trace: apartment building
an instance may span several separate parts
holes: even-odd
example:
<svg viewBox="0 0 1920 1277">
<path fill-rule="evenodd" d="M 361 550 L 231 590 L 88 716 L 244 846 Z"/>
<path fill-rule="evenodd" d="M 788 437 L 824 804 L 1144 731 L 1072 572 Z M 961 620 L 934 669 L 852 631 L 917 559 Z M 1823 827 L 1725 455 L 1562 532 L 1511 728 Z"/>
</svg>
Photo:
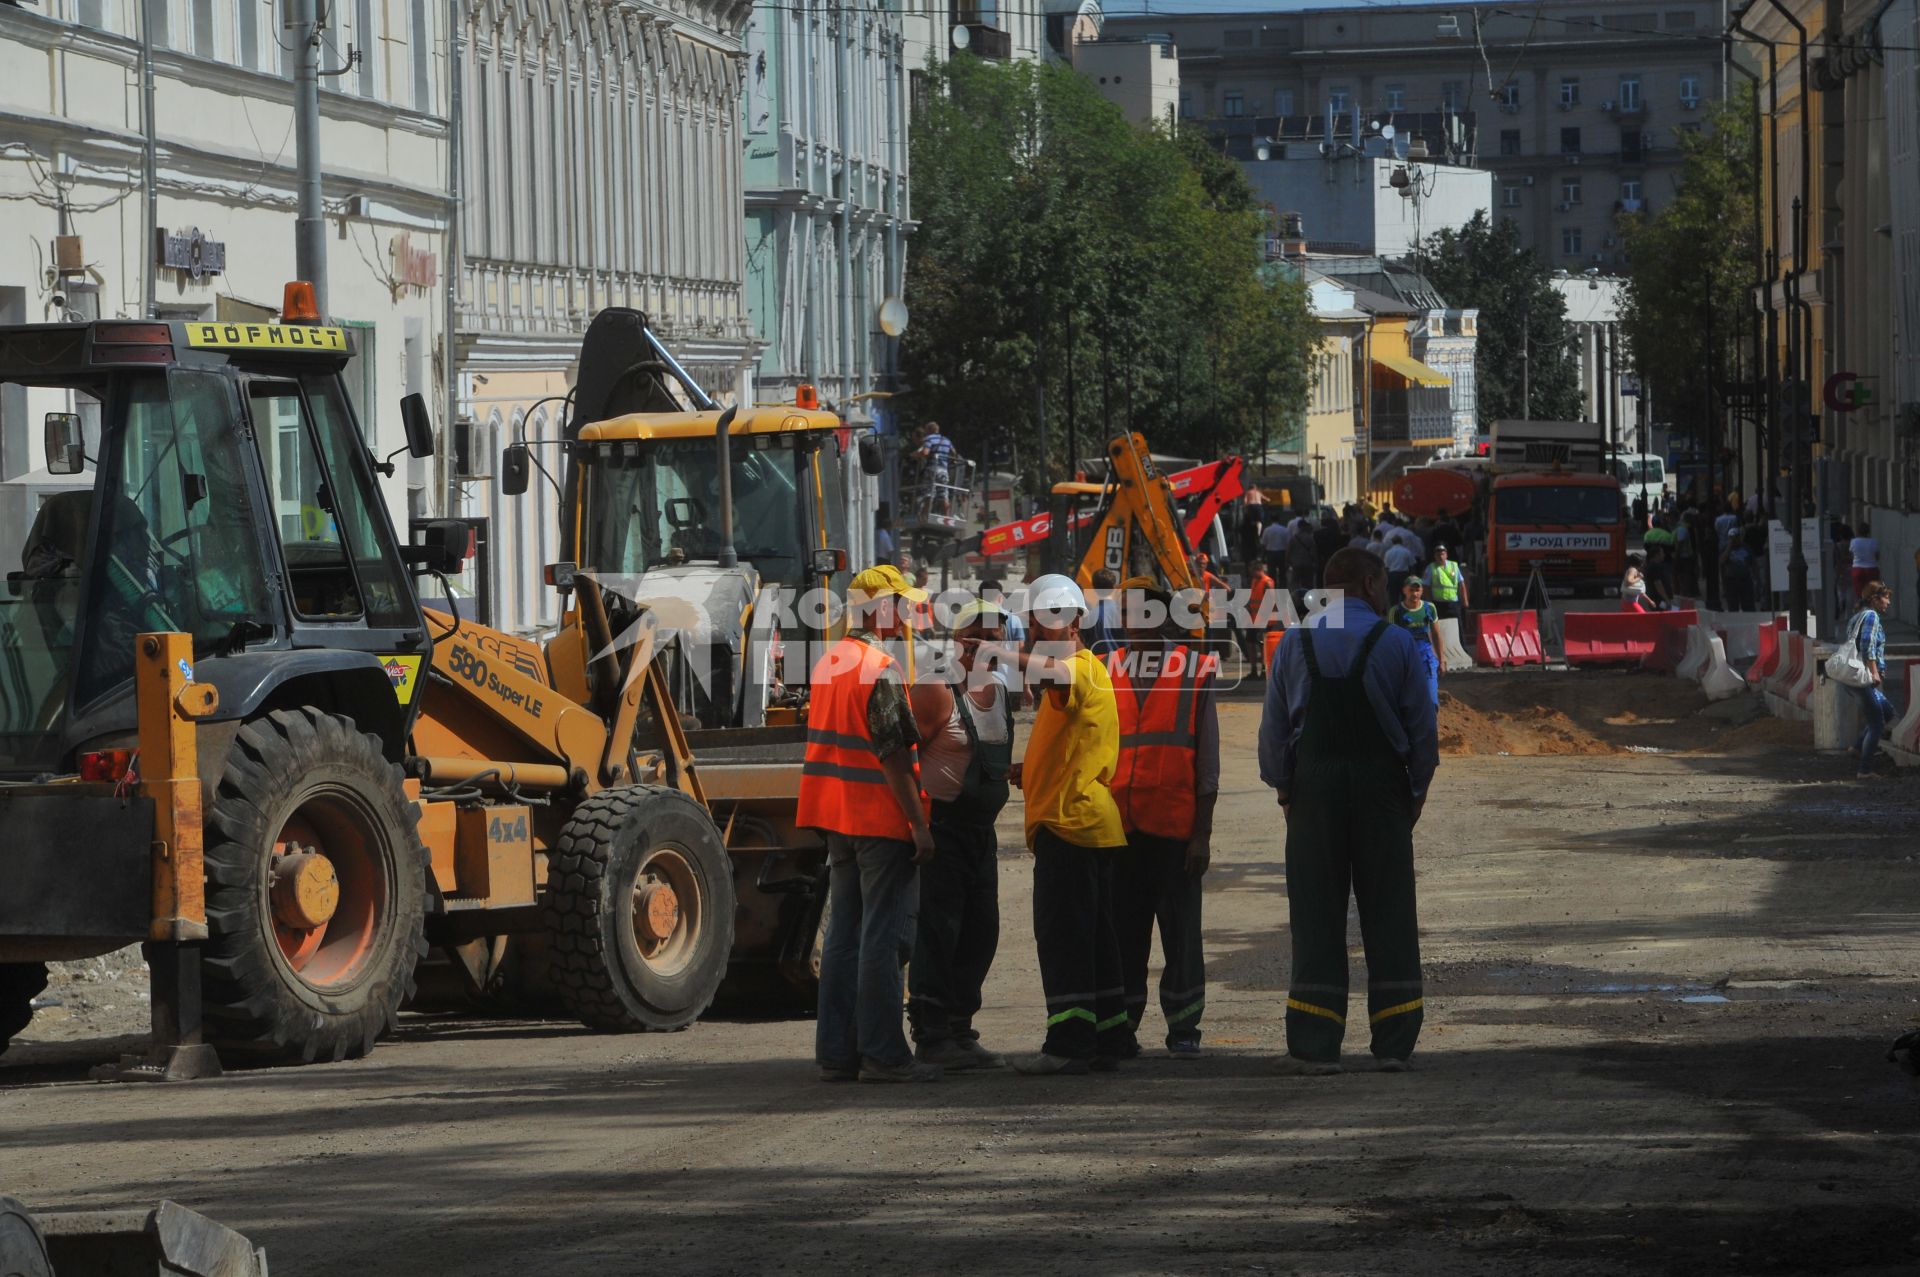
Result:
<svg viewBox="0 0 1920 1277">
<path fill-rule="evenodd" d="M 1481 166 L 1494 174 L 1496 214 L 1517 222 L 1526 241 L 1550 264 L 1565 269 L 1611 268 L 1623 261 L 1618 218 L 1655 209 L 1678 177 L 1680 131 L 1700 128 L 1709 104 L 1722 93 L 1721 4 L 1716 0 L 1638 4 L 1631 0 L 1541 0 L 1536 5 L 1406 4 L 1264 13 L 1110 15 L 1106 37 L 1167 38 L 1179 49 L 1182 114 L 1231 142 L 1229 153 L 1248 160 L 1262 147 L 1275 157 L 1363 142 L 1387 125 L 1421 134 L 1434 157 Z"/>
</svg>

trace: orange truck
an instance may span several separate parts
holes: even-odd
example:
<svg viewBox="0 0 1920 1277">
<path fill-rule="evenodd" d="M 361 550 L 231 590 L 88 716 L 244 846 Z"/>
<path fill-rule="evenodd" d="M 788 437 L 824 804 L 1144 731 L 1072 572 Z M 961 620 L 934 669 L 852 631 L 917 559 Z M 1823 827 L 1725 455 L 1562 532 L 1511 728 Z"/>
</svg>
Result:
<svg viewBox="0 0 1920 1277">
<path fill-rule="evenodd" d="M 1595 422 L 1500 420 L 1493 424 L 1484 522 L 1486 529 L 1479 595 L 1492 607 L 1512 607 L 1523 598 L 1536 575 L 1550 598 L 1617 598 L 1625 571 L 1627 540 L 1626 504 L 1621 486 L 1612 471 L 1604 429 Z"/>
</svg>

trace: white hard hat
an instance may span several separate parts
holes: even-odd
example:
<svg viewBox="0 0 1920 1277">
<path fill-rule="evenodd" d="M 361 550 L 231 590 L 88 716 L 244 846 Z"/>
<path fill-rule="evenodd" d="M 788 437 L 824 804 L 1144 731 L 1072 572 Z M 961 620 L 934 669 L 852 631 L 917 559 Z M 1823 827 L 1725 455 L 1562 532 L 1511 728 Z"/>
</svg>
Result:
<svg viewBox="0 0 1920 1277">
<path fill-rule="evenodd" d="M 1083 616 L 1089 611 L 1084 592 L 1072 578 L 1059 574 L 1045 574 L 1028 583 L 1026 612 L 1030 615 L 1043 612 L 1061 614 L 1071 611 Z"/>
</svg>

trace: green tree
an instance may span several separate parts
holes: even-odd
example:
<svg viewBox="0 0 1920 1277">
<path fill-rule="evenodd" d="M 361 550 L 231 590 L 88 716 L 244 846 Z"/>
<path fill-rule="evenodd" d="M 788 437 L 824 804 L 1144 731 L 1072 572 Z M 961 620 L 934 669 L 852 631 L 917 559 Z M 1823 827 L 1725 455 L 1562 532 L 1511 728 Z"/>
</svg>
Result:
<svg viewBox="0 0 1920 1277">
<path fill-rule="evenodd" d="M 1654 199 L 1653 215 L 1628 218 L 1624 234 L 1629 264 L 1622 324 L 1655 413 L 1701 449 L 1708 445 L 1719 409 L 1716 389 L 1725 387 L 1738 341 L 1750 331 L 1750 288 L 1754 274 L 1756 177 L 1752 156 L 1751 88 L 1743 85 L 1736 95 L 1710 110 L 1706 129 L 1675 134 L 1684 157 L 1671 199 Z"/>
<path fill-rule="evenodd" d="M 1493 223 L 1482 211 L 1460 229 L 1445 229 L 1425 240 L 1421 257 L 1422 271 L 1451 307 L 1479 309 L 1475 362 L 1477 416 L 1483 432 L 1499 419 L 1580 420 L 1584 411 L 1573 333 L 1566 319 L 1564 298 L 1553 286 L 1550 270 L 1522 243 L 1515 223 L 1505 219 Z"/>
<path fill-rule="evenodd" d="M 1133 126 L 1081 76 L 1061 68 L 964 58 L 937 69 L 938 86 L 915 115 L 912 146 L 918 229 L 909 254 L 907 296 L 914 318 L 902 345 L 903 366 L 914 392 L 902 405 L 909 417 L 937 419 L 969 454 L 1012 446 L 1033 489 L 1062 474 L 1072 457 L 1098 456 L 1107 437 L 1129 428 L 1146 432 L 1156 450 L 1212 457 L 1258 440 L 1263 423 L 1293 416 L 1304 402 L 1315 331 L 1299 281 L 1260 272 L 1266 224 L 1237 168 L 1191 137 Z"/>
</svg>

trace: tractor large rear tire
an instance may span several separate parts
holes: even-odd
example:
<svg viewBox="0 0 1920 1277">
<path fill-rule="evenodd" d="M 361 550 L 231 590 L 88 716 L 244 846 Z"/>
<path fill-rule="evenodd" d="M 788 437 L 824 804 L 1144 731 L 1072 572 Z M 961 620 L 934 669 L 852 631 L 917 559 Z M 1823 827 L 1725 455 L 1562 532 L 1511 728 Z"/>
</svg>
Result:
<svg viewBox="0 0 1920 1277">
<path fill-rule="evenodd" d="M 426 853 L 417 833 L 418 809 L 404 794 L 402 770 L 384 757 L 377 738 L 360 732 L 349 719 L 304 707 L 275 711 L 241 728 L 206 819 L 207 912 L 210 934 L 203 961 L 204 1010 L 210 1041 L 227 1057 L 316 1062 L 360 1057 L 395 1026 L 398 1009 L 413 991 L 414 967 L 424 952 Z M 331 882 L 336 904 L 325 918 L 297 888 L 314 877 Z"/>
<path fill-rule="evenodd" d="M 45 990 L 48 984 L 47 969 L 42 963 L 0 963 L 0 1054 L 4 1054 L 11 1038 L 27 1027 L 33 1016 L 32 1000 Z"/>
<path fill-rule="evenodd" d="M 543 906 L 549 936 L 551 975 L 566 1007 L 592 1029 L 617 1032 L 681 1029 L 694 1022 L 709 1007 L 725 974 L 734 934 L 735 902 L 730 861 L 720 833 L 706 809 L 679 791 L 653 787 L 631 787 L 604 791 L 582 802 L 565 826 L 551 858 Z"/>
</svg>

